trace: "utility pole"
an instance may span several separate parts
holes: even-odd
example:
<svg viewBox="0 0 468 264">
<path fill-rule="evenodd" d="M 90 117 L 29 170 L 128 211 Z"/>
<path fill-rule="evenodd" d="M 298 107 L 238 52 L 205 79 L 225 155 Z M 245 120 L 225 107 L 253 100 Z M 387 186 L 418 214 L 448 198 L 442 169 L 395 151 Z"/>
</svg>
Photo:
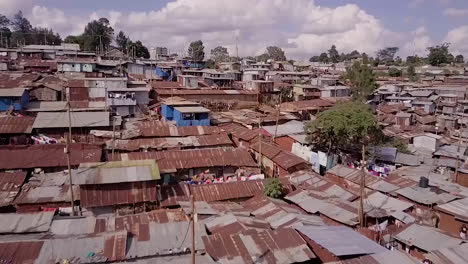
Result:
<svg viewBox="0 0 468 264">
<path fill-rule="evenodd" d="M 112 125 L 113 129 L 112 140 L 112 152 L 111 157 L 112 155 L 112 160 L 114 160 L 115 143 L 115 126 L 116 120 L 115 115 L 112 120 L 113 124 Z"/>
<path fill-rule="evenodd" d="M 190 196 L 192 213 L 191 217 L 192 233 L 192 239 L 191 252 L 191 256 L 192 264 L 195 264 L 196 260 L 195 262 L 195 221 L 196 215 L 194 199 L 193 195 Z"/>
<path fill-rule="evenodd" d="M 279 120 L 280 111 L 280 107 L 282 103 L 282 93 L 280 93 L 279 103 L 277 107 L 276 122 L 274 136 L 271 141 L 273 142 L 275 139 L 277 135 L 278 124 Z"/>
<path fill-rule="evenodd" d="M 459 140 L 457 150 L 457 165 L 455 171 L 455 182 L 457 182 L 458 178 L 458 172 L 460 165 L 461 167 L 460 160 L 460 152 L 462 140 L 462 136 L 463 130 L 462 131 L 463 123 L 464 122 L 462 122 L 460 126 L 459 135 Z M 461 119 L 463 120 L 463 118 Z"/>
<path fill-rule="evenodd" d="M 364 218 L 364 213 L 365 185 L 365 164 L 366 166 L 365 157 L 365 146 L 363 143 L 362 148 L 362 162 L 361 167 L 362 173 L 361 171 L 360 188 L 360 194 L 359 213 L 359 217 L 360 227 L 362 228 L 366 227 L 364 225 L 365 216 Z"/>
<path fill-rule="evenodd" d="M 258 129 L 259 133 L 258 135 L 259 139 L 259 156 L 258 165 L 261 173 L 262 161 L 262 143 L 261 126 L 261 118 L 259 117 Z"/>
<path fill-rule="evenodd" d="M 69 180 L 69 186 L 71 199 L 72 215 L 75 216 L 74 198 L 72 177 L 71 162 L 70 148 L 72 133 L 71 114 L 70 93 L 70 87 L 69 89 L 69 93 L 67 97 L 67 101 L 68 123 L 68 135 L 67 139 L 66 150 L 65 150 L 67 157 L 68 172 Z"/>
</svg>

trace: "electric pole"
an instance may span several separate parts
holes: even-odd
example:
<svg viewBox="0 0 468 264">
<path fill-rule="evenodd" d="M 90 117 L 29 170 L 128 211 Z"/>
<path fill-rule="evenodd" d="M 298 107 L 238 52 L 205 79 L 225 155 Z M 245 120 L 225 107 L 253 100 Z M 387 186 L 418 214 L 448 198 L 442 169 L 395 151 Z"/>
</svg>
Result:
<svg viewBox="0 0 468 264">
<path fill-rule="evenodd" d="M 71 162 L 70 147 L 72 134 L 71 113 L 70 96 L 71 92 L 69 87 L 69 92 L 67 98 L 67 106 L 68 118 L 68 135 L 66 143 L 66 150 L 68 170 L 69 182 L 69 186 L 71 199 L 72 215 L 75 216 L 74 197 L 73 188 L 72 173 L 71 166 Z"/>
<path fill-rule="evenodd" d="M 362 148 L 362 160 L 361 169 L 360 190 L 359 217 L 360 227 L 362 228 L 366 227 L 364 225 L 365 216 L 364 218 L 364 213 L 365 185 L 365 168 L 366 164 L 365 159 L 365 146 L 363 143 Z"/>
<path fill-rule="evenodd" d="M 192 264 L 195 264 L 195 225 L 196 216 L 194 199 L 193 195 L 190 196 L 191 202 L 191 208 L 192 213 L 191 217 L 192 233 L 192 239 L 191 252 L 191 256 Z"/>
<path fill-rule="evenodd" d="M 282 93 L 280 93 L 279 103 L 277 107 L 276 122 L 274 135 L 271 141 L 273 142 L 275 139 L 277 135 L 278 124 L 279 120 L 280 111 L 280 107 L 282 103 Z"/>
</svg>

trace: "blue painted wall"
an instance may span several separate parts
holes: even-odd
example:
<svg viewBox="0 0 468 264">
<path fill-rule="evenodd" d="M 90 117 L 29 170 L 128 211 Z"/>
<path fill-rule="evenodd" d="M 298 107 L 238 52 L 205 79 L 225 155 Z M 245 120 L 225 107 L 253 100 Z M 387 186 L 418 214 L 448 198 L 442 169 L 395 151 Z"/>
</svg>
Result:
<svg viewBox="0 0 468 264">
<path fill-rule="evenodd" d="M 29 101 L 29 94 L 26 90 L 21 97 L 0 97 L 0 111 L 8 111 L 11 105 L 13 105 L 15 111 L 23 110 L 23 108 Z"/>
<path fill-rule="evenodd" d="M 174 120 L 173 119 L 173 114 L 174 110 L 172 106 L 170 106 L 163 104 L 161 108 L 161 113 L 164 118 L 168 121 Z"/>
<path fill-rule="evenodd" d="M 196 114 L 197 118 L 195 119 L 187 120 L 183 118 L 183 113 L 180 112 L 174 109 L 173 116 L 173 120 L 175 120 L 178 127 L 179 126 L 210 126 L 210 124 L 209 113 L 198 113 Z"/>
</svg>

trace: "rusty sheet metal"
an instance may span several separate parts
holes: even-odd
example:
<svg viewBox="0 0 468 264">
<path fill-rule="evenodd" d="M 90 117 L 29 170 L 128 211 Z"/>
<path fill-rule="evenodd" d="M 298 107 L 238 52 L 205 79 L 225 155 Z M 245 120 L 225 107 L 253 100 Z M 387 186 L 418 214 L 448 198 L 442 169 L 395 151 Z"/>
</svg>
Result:
<svg viewBox="0 0 468 264">
<path fill-rule="evenodd" d="M 148 152 L 137 152 L 115 155 L 115 160 L 132 160 L 153 159 L 157 160 L 161 172 L 174 172 L 175 170 L 197 168 L 222 167 L 256 167 L 257 165 L 248 151 L 243 149 L 225 148 L 215 148 L 213 149 L 198 149 L 190 150 L 170 151 Z"/>
<path fill-rule="evenodd" d="M 240 90 L 227 90 L 205 89 L 197 89 L 199 90 L 191 89 L 176 90 L 164 89 L 155 89 L 158 94 L 158 95 L 165 96 L 169 95 L 174 96 L 195 95 L 224 95 L 228 97 L 234 95 L 251 95 L 253 96 L 258 94 L 254 91 Z"/>
<path fill-rule="evenodd" d="M 178 127 L 170 123 L 161 121 L 140 121 L 138 122 L 132 122 L 126 124 L 126 129 L 123 133 L 122 139 L 126 139 L 136 137 L 177 137 L 196 136 L 217 134 L 220 133 L 220 129 L 218 127 L 210 126 L 200 126 Z"/>
<path fill-rule="evenodd" d="M 137 151 L 143 149 L 154 149 L 159 150 L 168 149 L 191 148 L 195 147 L 199 148 L 202 147 L 229 146 L 233 146 L 232 142 L 226 134 L 222 133 L 223 134 L 205 135 L 199 136 L 177 137 L 151 138 L 144 138 L 124 140 L 115 140 L 115 143 L 111 140 L 107 141 L 106 144 L 107 149 L 111 149 L 127 151 Z"/>
<path fill-rule="evenodd" d="M 13 73 L 4 73 L 0 74 L 0 88 L 9 88 L 26 87 L 30 87 L 33 82 L 38 80 L 41 76 L 39 74 L 31 73 L 21 73 L 15 72 Z"/>
<path fill-rule="evenodd" d="M 222 130 L 233 135 L 233 136 L 238 138 L 244 141 L 248 141 L 248 142 L 258 137 L 258 133 L 257 131 L 251 130 L 239 124 L 233 123 L 226 123 L 228 124 L 223 124 L 219 126 Z"/>
<path fill-rule="evenodd" d="M 10 172 L 12 173 L 4 172 L 0 172 L 0 207 L 10 205 L 19 193 L 20 189 L 23 184 L 26 177 L 27 173 L 23 171 L 18 171 L 16 172 Z"/>
<path fill-rule="evenodd" d="M 231 214 L 227 214 L 222 216 L 214 217 L 210 218 L 206 220 L 205 225 L 209 232 L 212 234 L 218 233 L 223 234 L 236 234 L 251 228 L 262 230 L 269 230 L 271 225 L 267 222 L 262 220 L 249 217 L 233 215 Z"/>
<path fill-rule="evenodd" d="M 70 197 L 69 185 L 55 186 L 37 186 L 39 187 L 30 186 L 25 184 L 22 188 L 20 193 L 14 201 L 14 205 L 40 204 L 45 204 L 49 205 L 52 203 L 69 203 L 71 198 Z M 75 201 L 80 199 L 78 186 L 73 186 L 74 196 Z"/>
<path fill-rule="evenodd" d="M 254 181 L 234 182 L 216 184 L 194 185 L 190 185 L 190 189 L 191 193 L 194 197 L 195 201 L 205 201 L 209 202 L 236 199 L 247 198 L 252 197 L 258 194 L 263 194 L 264 182 L 260 180 L 252 180 Z"/>
<path fill-rule="evenodd" d="M 129 215 L 115 218 L 115 230 L 132 230 L 133 225 L 142 224 L 148 224 L 151 222 L 159 223 L 180 222 L 189 220 L 185 213 L 179 209 L 168 210 L 164 209 L 165 210 L 158 210 L 147 212 L 141 214 Z"/>
<path fill-rule="evenodd" d="M 89 93 L 88 88 L 84 87 L 71 87 L 69 88 L 70 96 L 70 100 L 73 101 L 89 101 Z"/>
<path fill-rule="evenodd" d="M 320 99 L 314 99 L 312 100 L 307 100 L 291 102 L 282 103 L 280 107 L 282 111 L 289 112 L 297 112 L 307 110 L 318 110 L 328 108 L 334 105 L 332 102 L 326 100 Z"/>
<path fill-rule="evenodd" d="M 308 247 L 306 243 L 294 229 L 285 229 L 262 231 L 252 229 L 233 235 L 216 234 L 203 237 L 207 253 L 216 261 L 227 264 L 242 263 L 254 263 L 259 262 L 272 264 L 279 263 L 283 264 L 309 261 L 316 258 L 314 254 Z"/>
<path fill-rule="evenodd" d="M 49 145 L 14 146 L 0 146 L 0 169 L 14 169 L 62 167 L 67 167 L 67 159 L 64 153 L 65 144 L 53 144 Z M 101 159 L 102 151 L 100 146 L 81 144 L 71 144 L 70 149 L 71 157 L 70 161 L 72 166 L 75 166 L 85 162 L 99 162 Z"/>
<path fill-rule="evenodd" d="M 80 193 L 81 205 L 84 207 L 97 207 L 117 205 L 133 204 L 143 202 L 154 202 L 157 200 L 156 189 L 156 181 L 143 181 L 139 182 L 132 182 L 108 184 L 90 185 L 80 185 Z"/>
<path fill-rule="evenodd" d="M 158 191 L 157 196 L 157 198 L 161 207 L 167 207 L 178 206 L 178 202 L 181 201 L 188 201 L 189 199 L 189 195 L 190 191 L 188 185 L 183 183 L 179 183 L 181 184 L 171 185 L 164 185 L 158 186 L 157 191 Z"/>
<path fill-rule="evenodd" d="M 262 155 L 266 157 L 271 160 L 280 167 L 286 170 L 301 164 L 307 164 L 307 162 L 301 158 L 289 152 L 282 150 L 280 147 L 270 143 L 262 142 L 261 147 L 259 141 L 250 147 L 257 152 L 261 151 Z"/>
<path fill-rule="evenodd" d="M 0 227 L 0 234 L 8 234 L 12 233 L 16 234 L 25 233 L 34 233 L 45 232 L 49 231 L 50 226 L 52 222 L 55 212 L 50 211 L 48 212 L 44 212 L 24 214 L 11 213 L 5 214 L 0 214 L 0 221 L 2 224 Z"/>
<path fill-rule="evenodd" d="M 0 134 L 30 134 L 32 131 L 32 126 L 34 122 L 35 118 L 34 117 L 24 116 L 18 117 L 20 116 L 4 116 L 0 117 Z"/>
<path fill-rule="evenodd" d="M 44 241 L 26 241 L 24 242 L 10 242 L 0 243 L 0 263 L 5 263 L 5 264 L 9 263 L 14 264 L 30 264 L 34 263 L 39 256 L 43 246 Z"/>
<path fill-rule="evenodd" d="M 202 215 L 220 215 L 232 212 L 242 212 L 243 207 L 236 203 L 232 202 L 221 202 L 209 203 L 205 201 L 196 201 L 194 204 L 196 208 L 197 214 Z M 191 203 L 187 201 L 179 201 L 179 204 L 183 211 L 188 215 L 192 213 Z"/>
<path fill-rule="evenodd" d="M 111 261 L 124 260 L 125 258 L 127 246 L 127 233 L 125 232 L 119 232 L 121 233 L 117 233 L 114 235 L 108 236 L 105 238 L 104 247 L 104 254 L 102 255 L 106 256 L 109 261 Z"/>
</svg>

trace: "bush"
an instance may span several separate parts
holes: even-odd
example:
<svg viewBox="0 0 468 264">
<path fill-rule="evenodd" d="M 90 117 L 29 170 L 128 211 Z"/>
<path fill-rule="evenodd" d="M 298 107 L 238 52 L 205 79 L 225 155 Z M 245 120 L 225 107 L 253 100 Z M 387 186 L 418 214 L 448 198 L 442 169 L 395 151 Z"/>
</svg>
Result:
<svg viewBox="0 0 468 264">
<path fill-rule="evenodd" d="M 284 188 L 280 180 L 276 178 L 272 178 L 268 179 L 265 185 L 264 194 L 269 197 L 274 198 L 281 198 L 284 196 L 285 192 Z"/>
</svg>

